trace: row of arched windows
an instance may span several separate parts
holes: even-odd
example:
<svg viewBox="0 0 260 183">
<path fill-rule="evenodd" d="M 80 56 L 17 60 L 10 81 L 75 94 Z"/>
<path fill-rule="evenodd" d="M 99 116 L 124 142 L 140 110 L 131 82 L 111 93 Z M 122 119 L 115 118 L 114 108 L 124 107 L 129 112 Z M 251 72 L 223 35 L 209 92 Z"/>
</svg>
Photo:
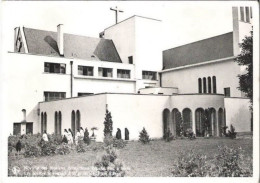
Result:
<svg viewBox="0 0 260 183">
<path fill-rule="evenodd" d="M 211 80 L 211 77 L 207 77 L 206 79 L 206 77 L 200 78 L 198 80 L 198 92 L 201 93 L 217 93 L 216 88 L 216 78 L 214 75 Z"/>
<path fill-rule="evenodd" d="M 80 122 L 81 123 L 80 119 L 81 117 L 80 112 L 78 109 L 75 113 L 74 109 L 71 114 L 71 129 L 74 134 L 76 134 L 78 128 L 79 129 L 81 126 Z"/>
<path fill-rule="evenodd" d="M 41 115 L 41 133 L 43 134 L 44 131 L 47 131 L 47 113 L 46 112 L 42 112 Z"/>
<path fill-rule="evenodd" d="M 225 117 L 225 110 L 221 108 L 217 111 L 213 108 L 205 109 L 201 108 L 197 108 L 195 111 L 195 130 L 196 136 L 200 136 L 202 137 L 208 134 L 211 136 L 222 136 L 223 132 L 221 127 L 226 126 Z M 168 129 L 169 129 L 174 136 L 180 136 L 181 128 L 183 128 L 184 133 L 187 129 L 191 128 L 192 130 L 192 111 L 188 108 L 183 109 L 182 114 L 178 109 L 174 108 L 171 113 L 169 109 L 164 109 L 163 114 L 163 133 L 165 134 Z M 218 117 L 218 122 L 217 120 L 216 116 L 217 117 Z M 181 125 L 181 121 L 183 122 Z M 218 112 L 218 116 L 215 115 L 217 115 Z"/>
</svg>

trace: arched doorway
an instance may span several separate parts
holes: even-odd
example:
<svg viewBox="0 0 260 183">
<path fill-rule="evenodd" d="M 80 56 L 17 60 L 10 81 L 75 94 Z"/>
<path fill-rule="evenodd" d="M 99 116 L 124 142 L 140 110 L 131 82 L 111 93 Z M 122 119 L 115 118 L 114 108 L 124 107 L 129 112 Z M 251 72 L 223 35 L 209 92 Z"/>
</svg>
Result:
<svg viewBox="0 0 260 183">
<path fill-rule="evenodd" d="M 205 114 L 204 109 L 200 108 L 198 108 L 197 110 L 196 108 L 195 115 L 196 131 L 196 136 L 200 137 L 204 137 L 205 133 Z"/>
<path fill-rule="evenodd" d="M 219 132 L 219 136 L 222 136 L 223 132 L 224 133 L 222 129 L 223 129 L 223 127 L 227 126 L 225 124 L 224 115 L 224 111 L 221 107 L 218 112 L 218 122 Z"/>
<path fill-rule="evenodd" d="M 210 108 L 210 125 L 209 134 L 212 136 L 217 136 L 217 129 L 216 114 L 216 110 L 214 108 Z"/>
<path fill-rule="evenodd" d="M 185 108 L 182 113 L 183 113 L 183 128 L 184 132 L 188 131 L 186 130 L 190 128 L 192 129 L 192 113 L 190 109 L 189 108 Z"/>
<path fill-rule="evenodd" d="M 164 109 L 163 114 L 163 136 L 166 134 L 167 130 L 169 127 L 170 112 L 169 109 Z"/>
<path fill-rule="evenodd" d="M 73 109 L 71 116 L 71 129 L 75 136 L 75 112 Z"/>
<path fill-rule="evenodd" d="M 176 108 L 172 110 L 172 124 L 171 122 L 172 126 L 172 131 L 171 131 L 174 136 L 180 136 L 180 130 L 181 116 L 180 111 L 179 113 L 178 108 L 177 110 Z M 170 128 L 171 130 L 171 127 Z"/>
</svg>

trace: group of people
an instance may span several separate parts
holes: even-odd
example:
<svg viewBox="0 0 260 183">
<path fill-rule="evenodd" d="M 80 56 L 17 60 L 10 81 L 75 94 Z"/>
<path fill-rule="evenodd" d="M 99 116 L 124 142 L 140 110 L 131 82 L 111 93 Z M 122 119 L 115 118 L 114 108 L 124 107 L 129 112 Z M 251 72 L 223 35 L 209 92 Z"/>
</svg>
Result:
<svg viewBox="0 0 260 183">
<path fill-rule="evenodd" d="M 84 137 L 88 138 L 89 135 L 87 127 L 85 130 L 81 127 L 79 129 L 78 128 L 76 133 L 75 135 L 69 127 L 68 131 L 67 129 L 64 129 L 64 133 L 62 142 L 63 142 L 67 143 L 71 145 L 75 142 L 76 146 L 77 145 L 79 141 L 84 139 Z"/>
</svg>

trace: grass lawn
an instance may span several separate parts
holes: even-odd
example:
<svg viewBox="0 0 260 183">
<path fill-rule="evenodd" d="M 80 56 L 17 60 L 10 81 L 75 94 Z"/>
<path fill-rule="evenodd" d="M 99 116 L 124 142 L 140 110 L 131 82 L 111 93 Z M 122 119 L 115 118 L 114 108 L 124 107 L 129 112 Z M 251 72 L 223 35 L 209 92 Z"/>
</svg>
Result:
<svg viewBox="0 0 260 183">
<path fill-rule="evenodd" d="M 130 141 L 124 149 L 118 150 L 118 157 L 123 163 L 126 170 L 126 176 L 139 176 L 143 177 L 148 176 L 171 176 L 171 171 L 170 169 L 182 152 L 187 152 L 192 150 L 200 154 L 204 154 L 210 157 L 215 156 L 218 151 L 218 145 L 226 145 L 230 147 L 241 147 L 245 151 L 245 155 L 252 157 L 253 150 L 252 143 L 252 139 L 233 139 L 216 138 L 214 139 L 178 140 L 174 140 L 170 142 L 165 142 L 161 140 L 152 141 L 147 145 L 143 145 L 138 142 L 134 142 Z M 21 165 L 31 167 L 47 167 L 47 166 L 59 168 L 63 176 L 81 176 L 83 172 L 84 176 L 91 176 L 92 168 L 98 156 L 104 153 L 101 149 L 100 151 L 88 151 L 84 153 L 79 153 L 73 152 L 67 155 L 58 155 L 47 157 L 28 158 L 18 157 L 8 157 L 8 168 L 11 170 L 14 166 Z"/>
</svg>

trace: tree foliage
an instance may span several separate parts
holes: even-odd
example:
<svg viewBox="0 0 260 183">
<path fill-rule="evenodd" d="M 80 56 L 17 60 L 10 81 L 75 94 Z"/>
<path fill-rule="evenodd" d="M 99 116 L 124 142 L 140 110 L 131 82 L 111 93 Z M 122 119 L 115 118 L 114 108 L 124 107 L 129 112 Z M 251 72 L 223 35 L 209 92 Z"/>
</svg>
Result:
<svg viewBox="0 0 260 183">
<path fill-rule="evenodd" d="M 107 109 L 106 111 L 104 125 L 104 136 L 106 137 L 108 135 L 112 136 L 113 127 L 113 123 L 111 114 Z"/>
<path fill-rule="evenodd" d="M 243 92 L 245 93 L 246 97 L 250 98 L 251 106 L 252 108 L 253 98 L 253 31 L 250 31 L 251 35 L 249 36 L 245 36 L 242 43 L 239 45 L 241 49 L 241 53 L 235 58 L 235 61 L 239 64 L 237 65 L 246 66 L 246 71 L 248 71 L 244 74 L 238 75 L 239 79 L 239 85 L 238 89 Z"/>
</svg>

